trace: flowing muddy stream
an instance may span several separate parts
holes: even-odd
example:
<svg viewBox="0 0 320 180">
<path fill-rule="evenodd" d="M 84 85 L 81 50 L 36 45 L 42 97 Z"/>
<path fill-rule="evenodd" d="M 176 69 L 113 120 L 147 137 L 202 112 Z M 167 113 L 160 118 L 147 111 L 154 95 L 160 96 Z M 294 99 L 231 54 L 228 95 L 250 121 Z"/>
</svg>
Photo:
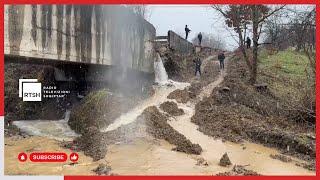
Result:
<svg viewBox="0 0 320 180">
<path fill-rule="evenodd" d="M 200 155 L 191 155 L 170 150 L 175 147 L 164 140 L 157 140 L 151 137 L 139 138 L 131 142 L 123 144 L 115 144 L 108 146 L 107 154 L 105 158 L 95 162 L 91 158 L 86 156 L 81 152 L 79 153 L 80 157 L 78 164 L 73 165 L 67 164 L 71 162 L 62 163 L 40 164 L 27 162 L 22 165 L 16 159 L 16 154 L 25 151 L 65 151 L 69 154 L 70 150 L 62 148 L 57 140 L 71 139 L 76 136 L 69 128 L 65 120 L 61 120 L 64 129 L 54 121 L 32 121 L 36 125 L 30 128 L 31 124 L 26 125 L 27 122 L 15 122 L 16 125 L 24 131 L 28 133 L 32 132 L 35 136 L 23 139 L 16 140 L 12 138 L 6 140 L 5 157 L 10 157 L 5 159 L 5 174 L 21 174 L 25 173 L 30 174 L 81 174 L 83 175 L 94 174 L 92 170 L 97 167 L 100 163 L 108 163 L 112 169 L 112 173 L 123 175 L 211 175 L 227 171 L 232 169 L 232 167 L 222 167 L 218 165 L 220 159 L 225 152 L 227 152 L 233 164 L 242 165 L 247 165 L 247 169 L 253 170 L 264 175 L 315 175 L 315 172 L 307 170 L 292 163 L 287 163 L 270 158 L 270 154 L 279 154 L 277 150 L 252 143 L 246 142 L 242 144 L 238 144 L 222 141 L 208 136 L 199 131 L 197 125 L 191 122 L 191 118 L 195 112 L 195 104 L 203 98 L 209 96 L 213 89 L 218 86 L 223 80 L 223 73 L 215 81 L 203 88 L 197 100 L 186 104 L 178 103 L 178 107 L 184 110 L 185 114 L 180 116 L 170 118 L 169 124 L 193 143 L 197 143 L 202 147 L 203 151 Z M 104 132 L 113 130 L 123 125 L 133 123 L 146 107 L 157 106 L 166 101 L 177 101 L 167 99 L 168 94 L 177 89 L 183 89 L 191 84 L 187 83 L 180 83 L 162 79 L 166 76 L 158 76 L 161 81 L 160 85 L 155 87 L 155 94 L 138 105 L 129 112 L 122 115 L 112 124 L 100 131 Z M 196 165 L 200 159 L 204 159 L 208 164 L 208 166 Z M 156 66 L 162 69 L 160 63 Z"/>
<path fill-rule="evenodd" d="M 60 120 L 26 120 L 14 121 L 13 124 L 17 126 L 21 131 L 29 135 L 46 137 L 60 141 L 72 141 L 75 137 L 79 136 L 74 131 L 69 128 L 68 122 L 70 115 L 71 111 L 66 111 L 65 116 L 65 118 Z"/>
</svg>

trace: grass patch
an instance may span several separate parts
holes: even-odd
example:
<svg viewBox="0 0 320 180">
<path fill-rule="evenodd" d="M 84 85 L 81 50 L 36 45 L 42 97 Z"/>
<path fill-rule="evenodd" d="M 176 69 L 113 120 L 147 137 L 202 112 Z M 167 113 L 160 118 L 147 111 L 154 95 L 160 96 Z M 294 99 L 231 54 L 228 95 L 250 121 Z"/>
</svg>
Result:
<svg viewBox="0 0 320 180">
<path fill-rule="evenodd" d="M 309 61 L 307 57 L 302 53 L 291 50 L 280 51 L 277 53 L 272 55 L 268 54 L 267 50 L 262 49 L 259 54 L 259 68 L 258 82 L 267 82 L 272 93 L 284 100 L 299 103 L 299 102 L 304 94 L 306 88 L 308 88 L 311 84 L 310 80 L 308 79 L 308 75 L 310 70 Z"/>
<path fill-rule="evenodd" d="M 308 58 L 304 55 L 302 53 L 290 50 L 281 51 L 276 54 L 272 55 L 268 55 L 265 51 L 267 50 L 262 50 L 259 57 L 260 61 L 260 68 L 265 69 L 267 68 L 270 71 L 279 75 L 280 76 L 285 76 L 289 77 L 294 78 L 297 76 L 304 77 L 306 77 L 309 67 L 309 63 Z"/>
</svg>

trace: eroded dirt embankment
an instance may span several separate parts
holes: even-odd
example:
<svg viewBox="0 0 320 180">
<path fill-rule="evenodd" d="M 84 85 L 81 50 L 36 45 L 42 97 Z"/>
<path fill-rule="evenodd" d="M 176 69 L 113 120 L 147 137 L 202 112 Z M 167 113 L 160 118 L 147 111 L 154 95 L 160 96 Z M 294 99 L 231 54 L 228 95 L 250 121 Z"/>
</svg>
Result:
<svg viewBox="0 0 320 180">
<path fill-rule="evenodd" d="M 315 143 L 314 128 L 305 125 L 287 118 L 286 115 L 287 112 L 281 109 L 282 105 L 281 98 L 267 90 L 265 91 L 259 91 L 249 84 L 247 80 L 248 75 L 245 64 L 241 61 L 231 60 L 228 66 L 227 74 L 221 87 L 214 90 L 210 97 L 204 99 L 196 105 L 196 112 L 191 121 L 198 125 L 201 132 L 214 137 L 219 137 L 232 142 L 241 142 L 247 140 L 260 143 L 269 146 L 277 147 L 287 154 L 294 154 L 301 158 L 308 160 L 314 165 L 315 155 Z"/>
</svg>

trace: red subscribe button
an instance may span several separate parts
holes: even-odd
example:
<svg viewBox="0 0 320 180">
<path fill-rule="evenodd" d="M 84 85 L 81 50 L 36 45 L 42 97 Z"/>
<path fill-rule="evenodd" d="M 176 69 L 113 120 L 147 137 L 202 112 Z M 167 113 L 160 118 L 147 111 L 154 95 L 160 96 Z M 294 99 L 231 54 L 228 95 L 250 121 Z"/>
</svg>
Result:
<svg viewBox="0 0 320 180">
<path fill-rule="evenodd" d="M 64 162 L 66 161 L 68 156 L 67 155 L 66 153 L 31 153 L 29 157 L 30 161 L 35 162 Z"/>
</svg>

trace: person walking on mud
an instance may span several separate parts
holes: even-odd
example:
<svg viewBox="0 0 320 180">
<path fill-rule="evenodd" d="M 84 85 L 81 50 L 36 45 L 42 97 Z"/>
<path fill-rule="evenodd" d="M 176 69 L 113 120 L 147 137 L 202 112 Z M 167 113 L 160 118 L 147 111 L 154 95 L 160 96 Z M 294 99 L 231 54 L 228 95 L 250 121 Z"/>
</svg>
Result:
<svg viewBox="0 0 320 180">
<path fill-rule="evenodd" d="M 201 75 L 201 65 L 202 63 L 200 58 L 198 54 L 195 60 L 194 59 L 195 67 L 195 76 L 197 76 L 197 72 L 199 72 L 200 77 Z"/>
<path fill-rule="evenodd" d="M 220 65 L 220 71 L 223 71 L 224 69 L 224 62 L 225 56 L 223 51 L 219 53 L 218 58 Z"/>
<path fill-rule="evenodd" d="M 201 46 L 202 38 L 202 33 L 200 32 L 197 37 L 198 37 L 199 42 L 199 46 Z"/>
<path fill-rule="evenodd" d="M 185 32 L 186 34 L 185 39 L 189 38 L 188 37 L 189 32 L 192 31 L 187 27 L 189 26 L 185 25 Z"/>
<path fill-rule="evenodd" d="M 251 46 L 251 40 L 248 36 L 246 40 L 247 49 L 249 49 Z"/>
</svg>

